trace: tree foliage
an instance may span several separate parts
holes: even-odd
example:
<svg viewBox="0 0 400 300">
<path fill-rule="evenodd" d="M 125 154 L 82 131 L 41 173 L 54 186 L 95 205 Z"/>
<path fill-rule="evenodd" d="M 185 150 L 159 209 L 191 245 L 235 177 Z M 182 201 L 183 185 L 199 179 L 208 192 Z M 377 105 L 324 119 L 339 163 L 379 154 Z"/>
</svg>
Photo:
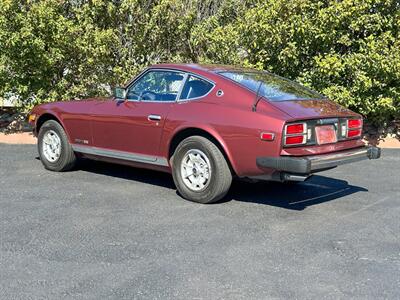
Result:
<svg viewBox="0 0 400 300">
<path fill-rule="evenodd" d="M 373 123 L 381 125 L 400 118 L 400 0 L 264 0 L 34 0 L 0 0 L 0 97 L 16 96 L 25 109 L 42 102 L 109 94 L 109 87 L 124 83 L 145 66 L 162 61 L 183 62 L 206 62 L 242 65 L 265 69 L 300 82 L 315 89 L 342 104 L 361 113 Z"/>
</svg>

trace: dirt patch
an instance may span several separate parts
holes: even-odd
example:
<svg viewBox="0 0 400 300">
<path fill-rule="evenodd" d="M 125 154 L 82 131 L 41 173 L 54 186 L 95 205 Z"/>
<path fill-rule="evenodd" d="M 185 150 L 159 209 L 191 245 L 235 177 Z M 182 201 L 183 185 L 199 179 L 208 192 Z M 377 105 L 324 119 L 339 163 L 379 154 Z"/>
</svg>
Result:
<svg viewBox="0 0 400 300">
<path fill-rule="evenodd" d="M 380 147 L 381 148 L 393 148 L 400 149 L 400 140 L 396 138 L 392 137 L 387 137 L 385 138 L 376 139 L 364 140 L 366 143 L 366 144 Z"/>
<path fill-rule="evenodd" d="M 36 144 L 36 139 L 33 135 L 32 133 L 24 132 L 22 133 L 18 133 L 8 134 L 0 133 L 0 143 L 13 144 Z"/>
</svg>

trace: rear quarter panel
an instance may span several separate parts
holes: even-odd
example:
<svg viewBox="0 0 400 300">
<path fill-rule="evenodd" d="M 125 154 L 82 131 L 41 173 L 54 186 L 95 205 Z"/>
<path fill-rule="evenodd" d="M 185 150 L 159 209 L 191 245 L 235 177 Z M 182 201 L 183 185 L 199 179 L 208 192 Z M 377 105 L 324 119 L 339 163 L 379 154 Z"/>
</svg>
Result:
<svg viewBox="0 0 400 300">
<path fill-rule="evenodd" d="M 220 98 L 214 95 L 218 88 L 214 90 L 212 95 L 203 100 L 194 100 L 182 102 L 178 102 L 170 113 L 164 128 L 164 133 L 161 143 L 161 155 L 168 157 L 169 148 L 173 136 L 184 129 L 191 128 L 197 128 L 202 129 L 216 138 L 224 149 L 230 161 L 233 168 L 238 176 L 248 176 L 262 174 L 266 172 L 261 170 L 256 166 L 256 157 L 261 156 L 279 156 L 280 148 L 281 133 L 286 116 L 278 110 L 272 108 L 265 103 L 260 103 L 258 112 L 251 111 L 251 101 L 246 94 L 234 96 L 224 90 L 224 96 Z M 276 135 L 274 141 L 270 142 L 262 141 L 259 134 L 264 131 L 272 132 Z M 235 98 L 236 100 L 228 101 Z"/>
</svg>

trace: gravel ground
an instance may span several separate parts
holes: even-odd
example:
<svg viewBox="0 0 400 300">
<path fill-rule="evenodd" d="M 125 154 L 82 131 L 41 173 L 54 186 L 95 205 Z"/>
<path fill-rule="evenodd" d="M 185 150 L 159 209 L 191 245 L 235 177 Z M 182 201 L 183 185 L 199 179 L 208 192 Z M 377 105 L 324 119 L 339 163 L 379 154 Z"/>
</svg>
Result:
<svg viewBox="0 0 400 300">
<path fill-rule="evenodd" d="M 185 201 L 177 196 L 171 177 L 167 174 L 95 162 L 84 162 L 78 170 L 65 173 L 53 173 L 43 169 L 33 145 L 0 145 L 0 299 L 252 299 L 287 298 L 314 299 L 383 298 L 400 299 L 400 150 L 385 149 L 381 160 L 360 162 L 321 173 L 298 185 L 285 185 L 273 183 L 254 184 L 235 182 L 225 202 L 209 205 L 201 205 Z"/>
</svg>

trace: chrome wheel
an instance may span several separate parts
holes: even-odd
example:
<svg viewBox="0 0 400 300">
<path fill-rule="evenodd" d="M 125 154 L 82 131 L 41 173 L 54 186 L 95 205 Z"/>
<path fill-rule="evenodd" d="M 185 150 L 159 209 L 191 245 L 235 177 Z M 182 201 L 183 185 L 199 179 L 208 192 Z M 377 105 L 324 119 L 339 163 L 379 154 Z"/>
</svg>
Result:
<svg viewBox="0 0 400 300">
<path fill-rule="evenodd" d="M 61 140 L 59 136 L 56 132 L 52 130 L 48 130 L 44 135 L 43 137 L 42 144 L 43 154 L 46 159 L 50 162 L 54 162 L 58 160 L 60 156 L 61 152 Z"/>
<path fill-rule="evenodd" d="M 200 191 L 204 189 L 209 185 L 211 177 L 211 165 L 209 160 L 205 153 L 199 150 L 195 149 L 191 149 L 185 154 L 181 163 L 181 173 L 182 179 L 185 185 L 190 189 L 194 191 Z"/>
</svg>

